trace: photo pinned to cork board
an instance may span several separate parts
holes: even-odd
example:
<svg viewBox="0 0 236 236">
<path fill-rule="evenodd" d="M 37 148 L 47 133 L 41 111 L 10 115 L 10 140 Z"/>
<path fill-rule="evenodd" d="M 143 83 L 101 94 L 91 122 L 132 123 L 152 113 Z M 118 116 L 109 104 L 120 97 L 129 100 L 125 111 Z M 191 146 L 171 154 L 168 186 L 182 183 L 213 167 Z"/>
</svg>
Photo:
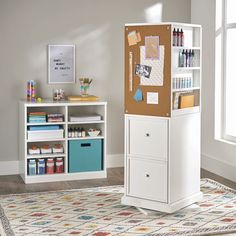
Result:
<svg viewBox="0 0 236 236">
<path fill-rule="evenodd" d="M 141 37 L 140 32 L 136 32 L 135 30 L 130 32 L 129 32 L 127 37 L 129 46 L 137 45 L 140 41 L 141 43 Z"/>
</svg>

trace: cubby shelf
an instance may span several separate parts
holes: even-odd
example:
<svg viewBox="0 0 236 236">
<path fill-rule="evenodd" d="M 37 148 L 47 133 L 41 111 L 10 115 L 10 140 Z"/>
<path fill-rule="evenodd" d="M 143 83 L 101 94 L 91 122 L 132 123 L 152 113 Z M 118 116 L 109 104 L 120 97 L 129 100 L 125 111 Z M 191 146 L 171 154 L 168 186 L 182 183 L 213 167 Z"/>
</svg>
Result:
<svg viewBox="0 0 236 236">
<path fill-rule="evenodd" d="M 172 92 L 180 92 L 185 91 L 198 90 L 201 88 L 199 87 L 192 87 L 188 88 L 182 88 L 176 89 L 172 89 Z"/>
<path fill-rule="evenodd" d="M 67 123 L 63 122 L 46 122 L 42 123 L 27 123 L 27 126 L 34 126 L 49 125 L 64 125 Z"/>
<path fill-rule="evenodd" d="M 48 158 L 63 157 L 67 156 L 66 155 L 65 153 L 56 153 L 52 154 L 38 154 L 32 155 L 28 154 L 27 157 L 27 159 L 33 159 Z"/>
<path fill-rule="evenodd" d="M 175 46 L 171 47 L 176 50 L 200 50 L 200 47 L 191 47 L 177 46 Z"/>
<path fill-rule="evenodd" d="M 199 70 L 202 68 L 198 67 L 177 67 L 176 69 L 180 71 L 181 70 L 185 71 L 190 70 Z"/>
<path fill-rule="evenodd" d="M 67 140 L 64 138 L 60 139 L 62 138 L 58 139 L 45 139 L 31 140 L 26 140 L 27 143 L 44 142 L 58 142 Z"/>
<path fill-rule="evenodd" d="M 68 125 L 85 124 L 100 124 L 104 123 L 104 120 L 100 120 L 98 121 L 91 121 L 77 122 L 68 122 Z"/>
<path fill-rule="evenodd" d="M 71 138 L 67 138 L 67 140 L 83 140 L 98 139 L 104 139 L 104 136 L 85 136 L 87 137 L 83 137 Z"/>
<path fill-rule="evenodd" d="M 200 112 L 200 106 L 195 106 L 193 107 L 186 108 L 180 109 L 176 109 L 172 110 L 172 115 L 175 116 L 187 114 L 196 113 Z"/>
<path fill-rule="evenodd" d="M 45 99 L 40 103 L 33 103 L 25 101 L 20 101 L 20 116 L 19 123 L 20 121 L 19 144 L 20 174 L 25 183 L 33 183 L 57 181 L 70 180 L 97 178 L 102 178 L 106 177 L 106 122 L 107 102 L 103 101 L 87 102 L 71 102 L 67 101 L 59 102 L 54 102 L 49 99 Z M 70 153 L 69 146 L 70 141 L 75 140 L 79 142 L 77 143 L 87 140 L 92 143 L 92 141 L 102 139 L 101 145 L 102 154 L 101 163 L 102 169 L 95 171 L 89 171 L 70 173 L 69 166 L 69 157 Z M 28 161 L 32 159 L 36 160 L 36 164 L 39 158 L 47 160 L 49 158 L 63 158 L 64 164 L 64 173 L 43 174 L 29 175 L 28 172 Z M 28 122 L 28 114 L 31 112 L 39 112 L 41 111 L 47 114 L 63 114 L 64 118 L 64 122 L 50 122 L 32 123 Z M 52 146 L 57 143 L 63 145 L 64 153 L 39 154 L 31 155 L 28 153 L 28 149 L 34 145 L 41 147 L 44 145 Z M 75 138 L 68 138 L 68 130 L 71 126 L 73 128 L 78 126 L 85 129 L 86 131 L 90 128 L 93 128 L 101 130 L 102 135 L 94 137 L 90 136 Z M 28 129 L 32 126 L 52 126 L 55 125 L 60 125 L 60 130 L 63 129 L 58 136 L 55 132 L 51 132 L 51 139 L 50 136 L 50 130 L 46 129 L 48 131 L 42 131 L 42 137 L 40 137 L 40 131 L 29 131 L 34 133 L 33 138 L 29 134 Z M 69 122 L 71 116 L 93 116 L 95 113 L 101 116 L 101 120 L 76 122 Z M 44 134 L 48 132 L 49 134 Z"/>
</svg>

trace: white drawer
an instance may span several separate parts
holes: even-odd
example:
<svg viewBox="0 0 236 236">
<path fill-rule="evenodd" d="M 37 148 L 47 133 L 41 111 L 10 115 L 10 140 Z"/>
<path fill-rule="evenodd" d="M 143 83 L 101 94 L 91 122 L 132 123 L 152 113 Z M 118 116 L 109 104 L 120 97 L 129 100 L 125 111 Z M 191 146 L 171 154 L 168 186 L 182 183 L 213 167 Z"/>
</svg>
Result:
<svg viewBox="0 0 236 236">
<path fill-rule="evenodd" d="M 168 150 L 168 120 L 160 119 L 148 119 L 144 120 L 140 119 L 129 119 L 129 135 L 128 139 L 129 141 L 128 154 L 135 156 L 143 156 L 141 157 L 147 156 L 152 157 L 159 160 L 167 160 Z"/>
<path fill-rule="evenodd" d="M 129 181 L 129 195 L 136 197 L 139 197 L 145 199 L 163 202 L 167 202 L 167 165 L 168 164 L 154 161 L 146 161 L 138 159 L 131 158 L 129 161 L 129 177 L 128 175 Z"/>
</svg>

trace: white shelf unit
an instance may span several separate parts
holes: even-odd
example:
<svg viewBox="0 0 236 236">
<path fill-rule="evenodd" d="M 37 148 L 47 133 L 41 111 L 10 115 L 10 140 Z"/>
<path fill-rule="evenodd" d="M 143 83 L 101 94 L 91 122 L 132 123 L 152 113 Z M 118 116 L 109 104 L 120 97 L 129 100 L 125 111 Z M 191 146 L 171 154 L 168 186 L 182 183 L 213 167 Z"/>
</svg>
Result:
<svg viewBox="0 0 236 236">
<path fill-rule="evenodd" d="M 171 74 L 172 85 L 171 90 L 171 97 L 172 109 L 171 116 L 175 116 L 187 114 L 193 112 L 199 111 L 201 106 L 201 99 L 200 101 L 201 93 L 201 57 L 202 51 L 201 53 L 202 47 L 201 43 L 202 35 L 202 29 L 200 25 L 175 23 L 171 24 L 172 30 L 177 29 L 182 29 L 184 33 L 184 46 L 173 46 L 173 36 L 171 42 L 172 47 Z M 180 54 L 184 51 L 188 50 L 194 51 L 194 58 L 193 62 L 194 64 L 190 67 L 185 66 L 180 68 Z M 194 95 L 194 107 L 189 107 L 181 109 L 179 106 L 179 96 L 184 93 L 190 93 Z M 184 81 L 184 77 L 188 79 L 188 77 L 191 82 L 191 86 L 187 87 L 183 86 L 179 88 L 176 88 L 176 81 L 180 80 Z M 177 104 L 173 105 L 177 100 L 176 95 L 178 98 L 178 109 Z"/>
<path fill-rule="evenodd" d="M 56 181 L 75 180 L 97 178 L 106 178 L 107 174 L 106 169 L 106 138 L 107 102 L 103 101 L 89 102 L 69 102 L 65 101 L 61 102 L 54 102 L 50 99 L 46 99 L 40 103 L 33 103 L 21 100 L 19 104 L 20 109 L 19 116 L 19 149 L 20 171 L 21 176 L 26 184 L 31 183 L 49 182 Z M 68 164 L 69 155 L 68 150 L 68 142 L 71 140 L 89 140 L 92 139 L 102 139 L 102 166 L 103 166 L 102 170 L 96 171 L 90 171 L 73 173 L 69 173 Z M 51 158 L 55 158 L 58 157 L 64 157 L 64 173 L 60 173 L 37 175 L 28 175 L 28 159 Z M 27 137 L 27 131 L 30 126 L 44 126 L 47 125 L 59 125 L 64 130 L 63 138 L 44 138 L 36 140 L 29 140 Z M 37 111 L 42 111 L 51 114 L 60 113 L 64 115 L 64 121 L 60 122 L 28 123 L 28 112 L 35 112 Z M 56 154 L 46 154 L 30 155 L 27 150 L 30 146 L 35 144 L 40 147 L 45 144 L 51 146 L 57 143 L 59 143 L 63 145 L 64 152 Z M 68 138 L 68 128 L 76 126 L 80 126 L 85 128 L 85 130 L 92 128 L 96 128 L 101 130 L 101 135 L 94 137 L 88 136 L 86 131 L 86 137 Z M 96 121 L 69 122 L 70 115 L 92 115 L 95 113 L 101 115 L 102 120 Z"/>
</svg>

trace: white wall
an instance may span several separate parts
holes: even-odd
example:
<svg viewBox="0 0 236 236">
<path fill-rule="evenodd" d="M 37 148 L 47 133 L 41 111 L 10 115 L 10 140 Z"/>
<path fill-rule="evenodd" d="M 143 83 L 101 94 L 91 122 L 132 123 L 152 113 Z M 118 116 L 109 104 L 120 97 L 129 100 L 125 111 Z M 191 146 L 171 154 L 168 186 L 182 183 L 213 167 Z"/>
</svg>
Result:
<svg viewBox="0 0 236 236">
<path fill-rule="evenodd" d="M 202 68 L 203 66 L 202 75 L 202 167 L 219 175 L 221 175 L 234 181 L 236 181 L 236 146 L 231 144 L 215 140 L 214 135 L 214 112 L 215 100 L 214 96 L 215 92 L 214 87 L 215 89 L 215 57 L 214 59 L 215 51 L 215 0 L 191 0 L 191 23 L 201 24 L 203 28 L 203 39 L 202 62 Z"/>
<path fill-rule="evenodd" d="M 190 22 L 190 0 L 144 0 L 140 1 L 132 0 L 102 0 L 98 1 L 90 0 L 20 0 L 0 0 L 0 67 L 1 93 L 0 108 L 1 112 L 0 121 L 0 167 L 3 169 L 7 162 L 11 161 L 15 164 L 18 157 L 18 100 L 25 97 L 26 81 L 33 79 L 37 81 L 37 94 L 42 97 L 52 97 L 52 88 L 64 88 L 67 94 L 79 92 L 79 84 L 73 85 L 54 86 L 47 84 L 47 60 L 46 45 L 51 44 L 76 44 L 77 54 L 76 68 L 78 77 L 88 76 L 94 79 L 91 93 L 98 95 L 108 101 L 108 154 L 115 155 L 123 153 L 123 87 L 124 63 L 123 56 L 124 46 L 123 31 L 125 23 L 140 22 L 147 22 L 153 20 L 153 16 L 157 21 L 169 21 Z M 151 6 L 158 6 L 153 13 Z M 149 17 L 145 14 L 149 8 Z"/>
</svg>

